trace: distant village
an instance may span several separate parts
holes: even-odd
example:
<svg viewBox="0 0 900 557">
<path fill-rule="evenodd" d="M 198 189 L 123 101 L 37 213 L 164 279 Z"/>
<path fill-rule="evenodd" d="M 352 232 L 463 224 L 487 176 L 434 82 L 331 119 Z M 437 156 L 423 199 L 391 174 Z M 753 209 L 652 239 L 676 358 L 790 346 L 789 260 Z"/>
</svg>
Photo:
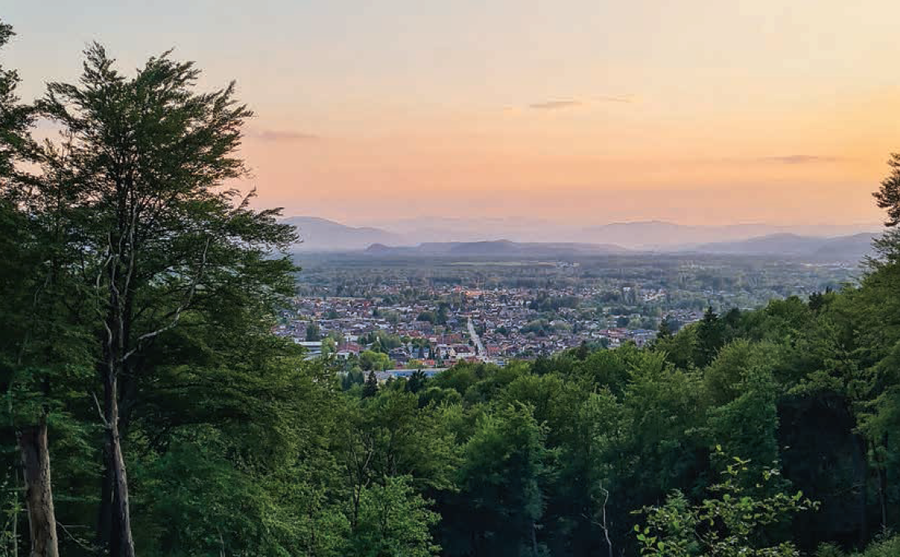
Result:
<svg viewBox="0 0 900 557">
<path fill-rule="evenodd" d="M 667 320 L 675 327 L 702 319 L 702 311 L 697 309 L 672 310 L 661 317 L 640 318 L 633 315 L 611 313 L 614 307 L 586 309 L 593 305 L 599 293 L 589 288 L 571 288 L 553 292 L 552 298 L 528 288 L 475 289 L 458 286 L 433 289 L 419 300 L 393 303 L 400 295 L 399 287 L 385 289 L 380 296 L 360 297 L 324 296 L 298 297 L 289 309 L 284 309 L 276 333 L 290 338 L 305 348 L 309 358 L 325 357 L 376 371 L 380 379 L 408 375 L 413 369 L 440 370 L 462 361 L 494 363 L 502 366 L 511 359 L 535 359 L 585 344 L 613 348 L 629 341 L 641 346 L 655 338 L 660 321 Z M 650 303 L 664 299 L 667 293 L 660 289 L 643 292 L 625 286 L 622 297 L 636 303 Z M 383 354 L 374 364 L 366 352 Z"/>
</svg>

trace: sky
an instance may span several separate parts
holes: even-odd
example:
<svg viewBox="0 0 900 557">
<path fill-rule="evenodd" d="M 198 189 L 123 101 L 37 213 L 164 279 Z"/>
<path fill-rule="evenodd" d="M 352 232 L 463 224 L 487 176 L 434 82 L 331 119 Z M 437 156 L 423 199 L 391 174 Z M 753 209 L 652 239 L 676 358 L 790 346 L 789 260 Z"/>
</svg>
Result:
<svg viewBox="0 0 900 557">
<path fill-rule="evenodd" d="M 0 17 L 14 26 L 18 36 L 3 53 L 3 65 L 20 70 L 22 98 L 40 97 L 47 81 L 75 81 L 86 43 L 99 40 L 128 71 L 171 47 L 176 58 L 195 60 L 204 73 L 199 87 L 212 90 L 236 79 L 240 97 L 256 111 L 241 151 L 254 174 L 241 186 L 257 188 L 259 206 L 283 206 L 287 215 L 313 215 L 351 224 L 383 224 L 404 219 L 438 217 L 540 218 L 547 221 L 589 224 L 656 219 L 688 224 L 768 223 L 772 224 L 879 223 L 883 217 L 870 196 L 886 173 L 889 152 L 900 151 L 900 41 L 897 37 L 900 3 L 895 0 L 628 0 L 378 0 L 203 0 L 107 1 L 11 0 L 0 9 Z"/>
</svg>

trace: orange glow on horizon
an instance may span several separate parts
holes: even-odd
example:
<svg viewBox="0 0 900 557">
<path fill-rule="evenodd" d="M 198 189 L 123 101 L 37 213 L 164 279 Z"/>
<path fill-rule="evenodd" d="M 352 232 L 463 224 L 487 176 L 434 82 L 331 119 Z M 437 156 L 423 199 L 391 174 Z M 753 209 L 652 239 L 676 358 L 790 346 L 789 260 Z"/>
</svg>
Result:
<svg viewBox="0 0 900 557">
<path fill-rule="evenodd" d="M 126 73 L 149 57 L 174 47 L 176 57 L 195 61 L 204 72 L 199 85 L 205 90 L 237 80 L 239 96 L 259 114 L 249 125 L 242 153 L 253 171 L 260 206 L 283 205 L 287 215 L 312 215 L 358 224 L 422 216 L 521 217 L 590 224 L 627 220 L 664 219 L 685 224 L 747 222 L 780 224 L 879 223 L 883 217 L 870 198 L 885 173 L 889 152 L 900 151 L 900 73 L 893 71 L 900 53 L 896 32 L 900 1 L 772 0 L 602 2 L 595 0 L 490 0 L 486 2 L 424 2 L 397 0 L 376 3 L 270 0 L 249 11 L 241 1 L 128 3 L 114 9 L 50 0 L 14 3 L 3 17 L 16 28 L 17 38 L 4 52 L 3 66 L 19 69 L 25 100 L 41 96 L 46 82 L 77 80 L 81 49 L 92 39 L 107 45 Z"/>
</svg>

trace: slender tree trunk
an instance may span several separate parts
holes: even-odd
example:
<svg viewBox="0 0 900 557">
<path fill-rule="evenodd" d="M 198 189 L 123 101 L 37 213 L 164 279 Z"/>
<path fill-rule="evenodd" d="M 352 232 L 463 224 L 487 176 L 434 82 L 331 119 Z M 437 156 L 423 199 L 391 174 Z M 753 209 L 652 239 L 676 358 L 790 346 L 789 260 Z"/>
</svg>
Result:
<svg viewBox="0 0 900 557">
<path fill-rule="evenodd" d="M 108 311 L 105 324 L 104 353 L 104 364 L 100 371 L 104 386 L 103 415 L 106 431 L 105 447 L 106 463 L 106 478 L 109 490 L 110 518 L 109 557 L 134 557 L 135 553 L 130 521 L 129 499 L 126 468 L 121 445 L 119 405 L 120 398 L 118 380 L 124 370 L 128 337 L 130 326 L 128 311 L 130 298 L 129 285 L 130 275 L 125 263 L 133 246 L 133 229 L 129 232 L 129 223 L 133 224 L 134 215 L 128 212 L 127 194 L 122 183 L 117 183 L 118 205 L 116 233 L 109 238 L 109 252 L 112 258 L 106 269 L 108 276 Z"/>
<path fill-rule="evenodd" d="M 126 469 L 122 451 L 119 430 L 119 417 L 117 387 L 117 374 L 115 365 L 109 365 L 106 371 L 104 400 L 106 425 L 107 430 L 106 449 L 108 457 L 107 464 L 107 473 L 110 486 L 111 519 L 110 538 L 110 557 L 134 557 L 135 553 L 131 529 L 128 488 Z"/>
<path fill-rule="evenodd" d="M 604 535 L 605 541 L 608 547 L 608 553 L 609 557 L 613 557 L 613 545 L 609 536 L 609 530 L 607 522 L 607 515 L 606 508 L 609 497 L 609 492 L 603 487 L 601 482 L 600 488 L 604 496 L 604 501 L 602 507 L 602 521 L 601 525 Z"/>
<path fill-rule="evenodd" d="M 101 476 L 101 496 L 98 515 L 98 520 L 95 534 L 97 545 L 106 548 L 110 547 L 112 537 L 113 519 L 113 504 L 114 478 L 112 471 L 115 467 L 112 457 L 110 443 L 105 442 L 103 452 L 103 468 Z M 119 410 L 118 429 L 119 438 L 127 435 L 128 418 L 129 412 L 125 410 L 126 400 L 117 406 Z M 122 387 L 119 391 L 128 391 L 127 387 Z M 122 397 L 128 397 L 125 392 Z"/>
<path fill-rule="evenodd" d="M 22 459 L 26 490 L 25 499 L 30 529 L 31 557 L 59 557 L 55 515 L 52 496 L 49 453 L 48 448 L 46 420 L 42 418 L 39 424 L 24 428 L 19 435 L 19 443 Z"/>
</svg>

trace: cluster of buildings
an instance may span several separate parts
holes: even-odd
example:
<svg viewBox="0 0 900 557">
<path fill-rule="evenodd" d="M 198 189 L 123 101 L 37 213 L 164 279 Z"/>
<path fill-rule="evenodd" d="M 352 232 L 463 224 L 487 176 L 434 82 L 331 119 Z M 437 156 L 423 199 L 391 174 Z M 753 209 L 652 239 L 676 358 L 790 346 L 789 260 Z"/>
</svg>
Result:
<svg viewBox="0 0 900 557">
<path fill-rule="evenodd" d="M 609 311 L 619 308 L 603 307 L 597 291 L 572 287 L 555 290 L 550 294 L 530 288 L 469 289 L 457 285 L 404 296 L 400 291 L 365 297 L 311 296 L 297 298 L 293 306 L 284 310 L 277 333 L 304 344 L 312 357 L 325 352 L 339 359 L 350 360 L 372 349 L 387 354 L 392 368 L 438 368 L 462 361 L 502 363 L 511 358 L 527 359 L 550 355 L 585 343 L 615 347 L 627 342 L 643 345 L 655 338 L 659 317 L 648 318 L 637 315 L 617 315 Z M 621 296 L 632 304 L 665 299 L 665 291 L 628 292 Z M 703 316 L 698 310 L 673 310 L 665 315 L 681 323 L 696 321 Z"/>
</svg>

